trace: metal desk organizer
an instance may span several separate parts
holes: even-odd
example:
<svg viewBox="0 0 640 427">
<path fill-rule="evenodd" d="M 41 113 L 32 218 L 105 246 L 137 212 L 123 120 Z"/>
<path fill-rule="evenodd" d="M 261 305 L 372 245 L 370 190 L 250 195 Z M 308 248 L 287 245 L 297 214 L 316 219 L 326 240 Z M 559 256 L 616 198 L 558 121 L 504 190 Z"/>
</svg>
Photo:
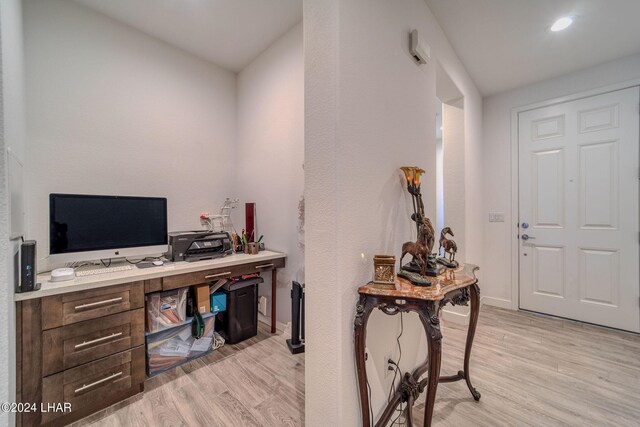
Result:
<svg viewBox="0 0 640 427">
<path fill-rule="evenodd" d="M 412 426 L 412 406 L 422 392 L 426 390 L 424 426 L 431 426 L 437 385 L 441 382 L 465 381 L 474 399 L 479 400 L 481 395 L 471 384 L 469 369 L 470 356 L 479 313 L 479 287 L 475 273 L 479 268 L 474 265 L 461 263 L 459 267 L 447 270 L 432 279 L 431 287 L 416 286 L 406 279 L 398 276 L 392 285 L 378 284 L 371 282 L 358 289 L 359 296 L 354 323 L 355 345 L 355 353 L 363 426 L 368 427 L 373 425 L 379 427 L 387 425 L 399 404 L 406 403 L 405 418 L 408 426 Z M 395 315 L 401 312 L 416 311 L 426 332 L 428 348 L 427 360 L 411 372 L 404 373 L 401 383 L 378 421 L 374 424 L 371 419 L 365 362 L 366 328 L 369 317 L 374 307 L 389 315 Z M 440 311 L 446 304 L 459 305 L 467 305 L 470 300 L 470 322 L 468 328 L 465 349 L 463 369 L 454 375 L 440 377 L 442 335 L 440 328 Z M 426 373 L 427 377 L 422 380 L 421 376 Z"/>
</svg>

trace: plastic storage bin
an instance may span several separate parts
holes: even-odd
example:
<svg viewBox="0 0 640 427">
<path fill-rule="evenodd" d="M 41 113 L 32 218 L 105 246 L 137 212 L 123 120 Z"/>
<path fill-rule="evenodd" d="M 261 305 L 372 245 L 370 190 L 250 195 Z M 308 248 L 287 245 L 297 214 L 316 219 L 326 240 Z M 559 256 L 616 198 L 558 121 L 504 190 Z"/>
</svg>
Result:
<svg viewBox="0 0 640 427">
<path fill-rule="evenodd" d="M 227 294 L 227 310 L 224 314 L 224 327 L 227 343 L 234 344 L 255 336 L 257 335 L 257 327 L 258 317 L 257 313 L 258 303 L 258 284 L 264 282 L 261 277 L 244 280 L 231 282 L 224 285 L 223 288 Z"/>
<path fill-rule="evenodd" d="M 216 292 L 211 295 L 211 313 L 217 313 L 226 311 L 227 301 L 227 294 L 224 292 Z"/>
<path fill-rule="evenodd" d="M 146 335 L 147 355 L 147 372 L 150 377 L 199 357 L 209 352 L 212 348 L 213 343 L 214 325 L 215 316 L 210 314 L 202 317 L 205 323 L 205 329 L 204 334 L 199 340 L 192 336 L 192 327 L 191 322 L 187 320 L 183 325 L 178 326 L 155 333 Z"/>
<path fill-rule="evenodd" d="M 147 304 L 147 332 L 156 332 L 184 323 L 186 319 L 186 305 L 188 288 L 150 294 L 146 296 Z"/>
</svg>

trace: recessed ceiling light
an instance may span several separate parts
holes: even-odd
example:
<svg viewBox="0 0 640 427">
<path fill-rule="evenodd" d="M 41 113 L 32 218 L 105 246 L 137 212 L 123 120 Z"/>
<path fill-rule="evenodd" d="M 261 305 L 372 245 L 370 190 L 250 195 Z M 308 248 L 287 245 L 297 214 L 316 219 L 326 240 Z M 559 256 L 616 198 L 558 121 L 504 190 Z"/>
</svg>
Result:
<svg viewBox="0 0 640 427">
<path fill-rule="evenodd" d="M 554 22 L 550 29 L 552 32 L 556 32 L 561 31 L 569 27 L 573 22 L 573 18 L 570 16 L 566 16 L 560 18 Z"/>
</svg>

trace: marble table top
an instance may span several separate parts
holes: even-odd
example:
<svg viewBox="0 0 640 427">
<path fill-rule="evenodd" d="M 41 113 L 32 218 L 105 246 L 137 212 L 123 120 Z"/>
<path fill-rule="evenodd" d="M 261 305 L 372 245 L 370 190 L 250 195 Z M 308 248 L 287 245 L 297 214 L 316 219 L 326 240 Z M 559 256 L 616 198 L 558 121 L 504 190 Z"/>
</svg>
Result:
<svg viewBox="0 0 640 427">
<path fill-rule="evenodd" d="M 407 280 L 402 278 L 396 277 L 395 284 L 378 284 L 371 282 L 359 288 L 358 291 L 360 294 L 424 300 L 438 301 L 443 299 L 445 295 L 452 291 L 468 286 L 476 282 L 475 272 L 480 268 L 477 265 L 461 263 L 457 268 L 451 269 L 447 269 L 437 277 L 431 278 L 432 286 L 416 286 Z"/>
</svg>

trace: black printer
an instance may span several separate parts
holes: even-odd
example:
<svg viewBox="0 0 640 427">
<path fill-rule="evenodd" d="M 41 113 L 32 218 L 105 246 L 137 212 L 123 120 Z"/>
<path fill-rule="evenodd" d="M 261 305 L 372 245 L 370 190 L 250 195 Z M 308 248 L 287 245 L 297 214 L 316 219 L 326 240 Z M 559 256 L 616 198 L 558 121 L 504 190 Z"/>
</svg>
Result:
<svg viewBox="0 0 640 427">
<path fill-rule="evenodd" d="M 169 240 L 169 248 L 166 257 L 172 261 L 197 261 L 218 258 L 226 255 L 232 253 L 232 243 L 229 233 L 200 230 L 196 231 L 187 231 L 171 232 L 168 234 Z"/>
</svg>

